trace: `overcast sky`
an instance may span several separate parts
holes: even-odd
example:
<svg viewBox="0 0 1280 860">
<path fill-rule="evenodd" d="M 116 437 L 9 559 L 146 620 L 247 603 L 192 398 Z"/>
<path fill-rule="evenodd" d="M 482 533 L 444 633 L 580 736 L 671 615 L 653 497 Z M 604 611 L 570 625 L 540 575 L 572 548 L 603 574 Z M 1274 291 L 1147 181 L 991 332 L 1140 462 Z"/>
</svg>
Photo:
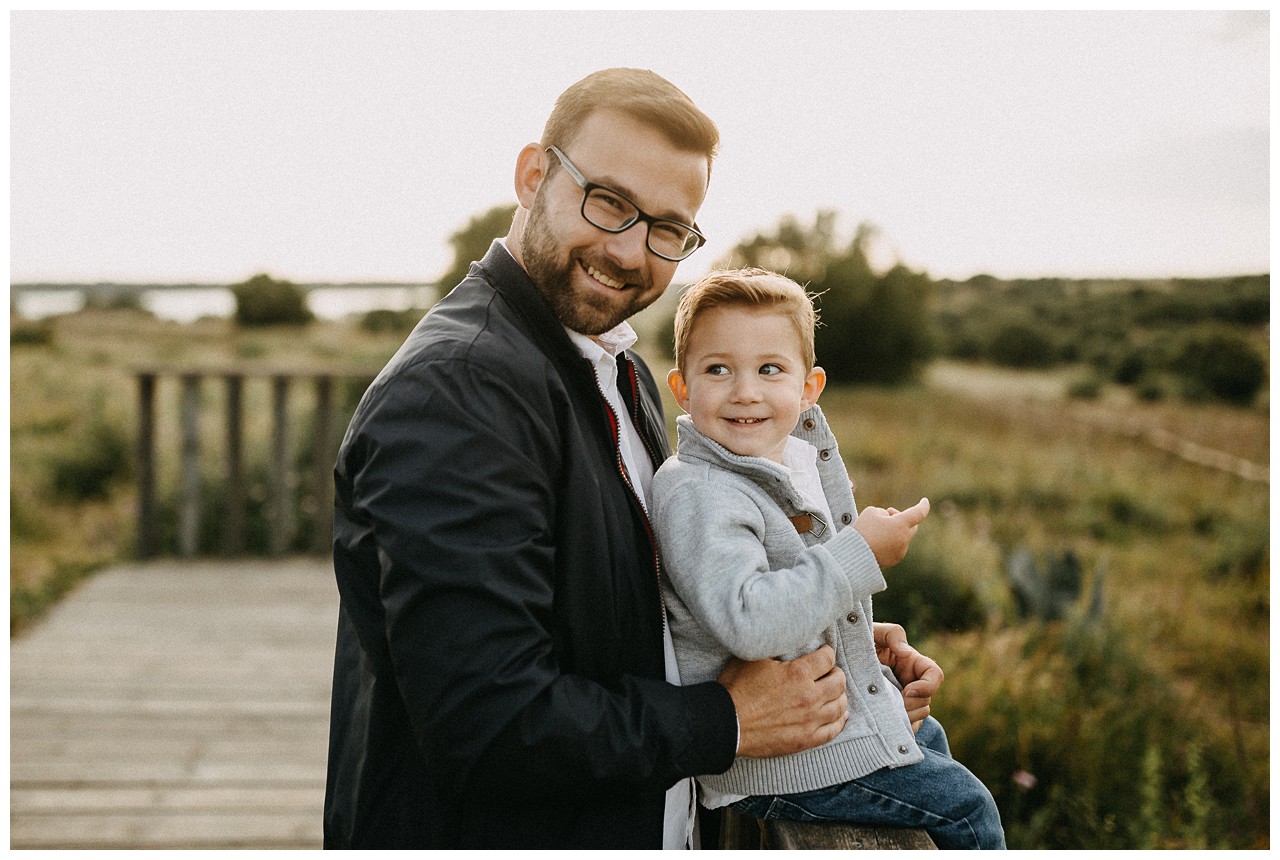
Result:
<svg viewBox="0 0 1280 860">
<path fill-rule="evenodd" d="M 712 241 L 681 267 L 678 280 L 699 276 L 734 243 L 792 213 L 809 222 L 819 208 L 837 209 L 844 236 L 865 219 L 881 228 L 887 253 L 936 277 L 1207 276 L 1269 271 L 1269 16 L 1267 12 L 870 13 L 818 12 L 27 13 L 10 13 L 10 280 L 233 282 L 261 271 L 298 281 L 434 280 L 450 263 L 448 237 L 476 213 L 513 200 L 512 173 L 518 149 L 537 138 L 557 93 L 597 67 L 651 67 L 688 93 L 719 124 L 723 145 L 699 222 Z"/>
</svg>

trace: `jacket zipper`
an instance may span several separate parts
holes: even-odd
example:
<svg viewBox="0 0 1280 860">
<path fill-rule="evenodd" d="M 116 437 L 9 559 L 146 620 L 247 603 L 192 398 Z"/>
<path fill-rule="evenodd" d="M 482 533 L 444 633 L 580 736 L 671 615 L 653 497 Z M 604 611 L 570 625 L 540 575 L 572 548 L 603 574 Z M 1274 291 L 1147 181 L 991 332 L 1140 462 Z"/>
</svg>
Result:
<svg viewBox="0 0 1280 860">
<path fill-rule="evenodd" d="M 660 604 L 662 625 L 665 637 L 667 626 L 667 616 L 662 586 L 660 562 L 656 542 L 648 516 L 623 463 L 620 445 L 620 419 L 597 384 L 597 391 L 609 417 L 616 463 L 619 473 L 631 494 L 632 498 L 641 518 L 651 550 L 651 558 Z M 628 378 L 632 391 L 632 421 L 651 461 L 656 461 L 657 457 L 638 422 L 639 399 L 638 384 L 634 368 L 630 360 L 623 358 L 628 372 Z M 595 376 L 593 367 L 591 376 Z"/>
</svg>

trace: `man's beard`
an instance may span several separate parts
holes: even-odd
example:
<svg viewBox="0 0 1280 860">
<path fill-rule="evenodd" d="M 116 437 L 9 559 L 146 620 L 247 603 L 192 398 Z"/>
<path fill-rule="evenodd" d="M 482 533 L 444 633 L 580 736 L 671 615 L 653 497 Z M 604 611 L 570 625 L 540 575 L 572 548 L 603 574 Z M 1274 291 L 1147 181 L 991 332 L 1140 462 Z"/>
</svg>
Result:
<svg viewBox="0 0 1280 860">
<path fill-rule="evenodd" d="M 614 266 L 599 260 L 586 261 L 600 271 L 629 285 L 625 289 L 627 301 L 621 304 L 608 301 L 605 297 L 586 291 L 575 292 L 573 281 L 574 270 L 580 263 L 571 253 L 563 262 L 558 259 L 561 245 L 549 229 L 544 196 L 540 189 L 526 222 L 522 238 L 522 253 L 524 268 L 562 325 L 573 331 L 590 336 L 603 334 L 650 305 L 660 294 L 652 295 L 644 275 L 640 272 L 620 270 Z"/>
</svg>

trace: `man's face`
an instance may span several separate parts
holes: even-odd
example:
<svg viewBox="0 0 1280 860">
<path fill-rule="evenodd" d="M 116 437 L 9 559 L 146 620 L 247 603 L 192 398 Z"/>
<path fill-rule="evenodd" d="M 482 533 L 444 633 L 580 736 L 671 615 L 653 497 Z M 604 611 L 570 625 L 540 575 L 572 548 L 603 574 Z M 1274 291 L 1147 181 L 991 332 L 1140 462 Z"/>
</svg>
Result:
<svg viewBox="0 0 1280 860">
<path fill-rule="evenodd" d="M 591 337 L 608 331 L 657 300 L 669 285 L 678 264 L 656 256 L 646 248 L 647 224 L 641 221 L 619 234 L 610 234 L 590 224 L 581 216 L 582 190 L 564 169 L 556 169 L 541 182 L 522 236 L 522 264 L 564 326 Z M 566 154 L 589 181 L 626 195 L 650 215 L 693 224 L 707 188 L 707 162 L 704 155 L 675 148 L 660 132 L 621 113 L 605 110 L 592 113 L 573 140 L 564 147 Z M 548 165 L 556 158 L 547 152 Z"/>
</svg>

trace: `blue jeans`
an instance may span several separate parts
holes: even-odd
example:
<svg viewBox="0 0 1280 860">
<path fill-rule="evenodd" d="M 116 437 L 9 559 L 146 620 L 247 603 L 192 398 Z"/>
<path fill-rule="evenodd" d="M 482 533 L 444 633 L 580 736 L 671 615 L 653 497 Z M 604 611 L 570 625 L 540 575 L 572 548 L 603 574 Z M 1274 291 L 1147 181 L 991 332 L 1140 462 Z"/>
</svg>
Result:
<svg viewBox="0 0 1280 860">
<path fill-rule="evenodd" d="M 774 796 L 752 796 L 731 805 L 733 809 L 752 818 L 809 821 L 841 821 L 859 824 L 925 828 L 939 849 L 1005 849 L 1005 839 L 997 807 L 989 791 L 971 772 L 951 757 L 944 729 L 934 718 L 928 716 L 915 737 L 925 757 L 921 763 L 897 768 L 885 768 L 843 784 L 800 793 Z"/>
</svg>

